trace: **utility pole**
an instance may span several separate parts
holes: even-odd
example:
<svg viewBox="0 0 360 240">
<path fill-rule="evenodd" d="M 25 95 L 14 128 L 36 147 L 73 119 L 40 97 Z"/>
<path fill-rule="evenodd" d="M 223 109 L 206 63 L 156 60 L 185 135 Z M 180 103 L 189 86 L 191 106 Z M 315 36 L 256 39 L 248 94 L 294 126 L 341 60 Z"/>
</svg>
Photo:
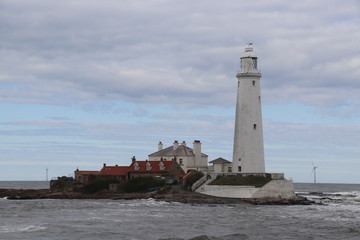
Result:
<svg viewBox="0 0 360 240">
<path fill-rule="evenodd" d="M 316 170 L 318 167 L 314 165 L 314 164 L 312 161 L 313 169 L 312 168 L 314 183 L 318 182 L 316 180 Z"/>
</svg>

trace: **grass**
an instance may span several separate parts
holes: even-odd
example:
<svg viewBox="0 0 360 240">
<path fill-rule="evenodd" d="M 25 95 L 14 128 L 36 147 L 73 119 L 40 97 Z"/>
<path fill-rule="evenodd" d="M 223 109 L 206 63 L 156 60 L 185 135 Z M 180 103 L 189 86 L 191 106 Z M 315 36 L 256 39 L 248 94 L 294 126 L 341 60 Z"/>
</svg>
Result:
<svg viewBox="0 0 360 240">
<path fill-rule="evenodd" d="M 217 178 L 208 185 L 229 185 L 250 186 L 261 187 L 271 181 L 271 179 L 270 177 L 250 176 L 245 177 L 237 176 L 222 176 L 224 177 L 219 177 Z"/>
</svg>

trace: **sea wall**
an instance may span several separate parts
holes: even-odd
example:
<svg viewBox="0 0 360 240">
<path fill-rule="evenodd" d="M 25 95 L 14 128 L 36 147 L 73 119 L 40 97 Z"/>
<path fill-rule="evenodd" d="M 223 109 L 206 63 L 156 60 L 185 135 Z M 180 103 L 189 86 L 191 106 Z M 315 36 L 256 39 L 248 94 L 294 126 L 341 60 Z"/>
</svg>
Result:
<svg viewBox="0 0 360 240">
<path fill-rule="evenodd" d="M 261 188 L 256 188 L 252 186 L 243 186 L 221 185 L 204 185 L 197 189 L 196 192 L 207 195 L 219 197 L 232 198 L 276 198 L 291 199 L 295 198 L 295 195 L 292 181 L 288 180 L 272 180 Z"/>
<path fill-rule="evenodd" d="M 251 186 L 241 186 L 221 185 L 204 185 L 202 186 L 196 190 L 196 192 L 207 195 L 219 197 L 238 198 L 252 198 L 253 194 L 258 190 L 255 187 Z"/>
<path fill-rule="evenodd" d="M 293 182 L 290 180 L 272 180 L 261 188 L 259 188 L 259 190 L 253 194 L 253 198 L 275 197 L 278 197 L 286 199 L 291 199 L 295 197 L 294 187 L 293 186 Z"/>
</svg>

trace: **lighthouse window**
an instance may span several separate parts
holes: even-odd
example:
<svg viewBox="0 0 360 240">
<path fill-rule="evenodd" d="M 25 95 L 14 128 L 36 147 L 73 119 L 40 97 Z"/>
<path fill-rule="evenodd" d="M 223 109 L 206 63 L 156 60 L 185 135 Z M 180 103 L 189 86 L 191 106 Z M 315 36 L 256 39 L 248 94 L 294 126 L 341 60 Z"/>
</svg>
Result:
<svg viewBox="0 0 360 240">
<path fill-rule="evenodd" d="M 253 125 L 254 129 L 255 131 L 256 129 L 256 124 Z"/>
<path fill-rule="evenodd" d="M 241 172 L 241 166 L 238 166 L 238 171 Z"/>
<path fill-rule="evenodd" d="M 253 65 L 254 69 L 257 69 L 257 61 L 254 57 L 252 60 L 253 61 Z"/>
<path fill-rule="evenodd" d="M 241 158 L 239 158 L 239 161 L 241 161 Z"/>
<path fill-rule="evenodd" d="M 255 86 L 255 81 L 252 81 L 252 85 Z"/>
</svg>

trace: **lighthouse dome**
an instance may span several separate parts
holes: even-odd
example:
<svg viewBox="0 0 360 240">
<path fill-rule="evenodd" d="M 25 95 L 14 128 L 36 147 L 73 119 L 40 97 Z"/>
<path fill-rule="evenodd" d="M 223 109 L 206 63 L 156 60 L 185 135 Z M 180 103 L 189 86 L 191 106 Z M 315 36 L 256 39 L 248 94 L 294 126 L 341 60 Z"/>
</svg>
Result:
<svg viewBox="0 0 360 240">
<path fill-rule="evenodd" d="M 245 47 L 245 52 L 242 54 L 241 58 L 249 58 L 247 57 L 253 58 L 257 58 L 257 57 L 254 51 L 253 52 L 253 48 L 252 43 L 250 43 Z"/>
</svg>

